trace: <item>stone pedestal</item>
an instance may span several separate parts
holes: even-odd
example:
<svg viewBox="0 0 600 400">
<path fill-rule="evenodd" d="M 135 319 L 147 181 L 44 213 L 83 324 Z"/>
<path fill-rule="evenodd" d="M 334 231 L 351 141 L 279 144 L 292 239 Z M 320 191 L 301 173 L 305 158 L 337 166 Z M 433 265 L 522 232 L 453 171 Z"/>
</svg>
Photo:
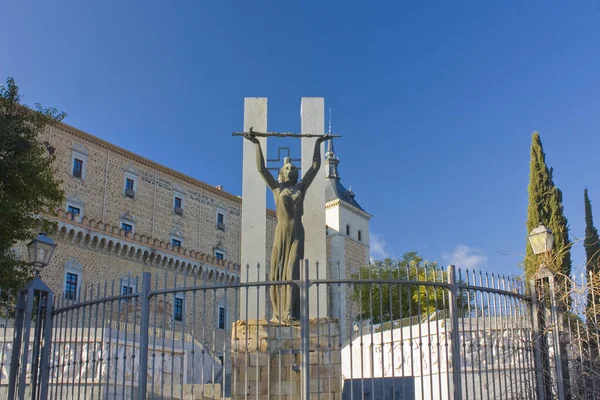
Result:
<svg viewBox="0 0 600 400">
<path fill-rule="evenodd" d="M 301 331 L 299 323 L 271 323 L 264 320 L 237 321 L 232 327 L 232 398 L 238 400 L 249 398 L 265 400 L 276 399 L 301 399 L 302 391 L 302 360 Z M 341 354 L 339 336 L 339 324 L 337 320 L 321 318 L 310 320 L 309 335 L 309 357 L 310 399 L 340 399 L 342 386 L 341 367 Z"/>
</svg>

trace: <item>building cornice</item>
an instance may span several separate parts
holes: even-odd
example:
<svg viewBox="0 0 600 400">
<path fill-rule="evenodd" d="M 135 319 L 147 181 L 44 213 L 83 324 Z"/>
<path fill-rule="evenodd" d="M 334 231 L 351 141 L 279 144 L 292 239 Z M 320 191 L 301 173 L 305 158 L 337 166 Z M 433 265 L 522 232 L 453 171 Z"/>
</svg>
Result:
<svg viewBox="0 0 600 400">
<path fill-rule="evenodd" d="M 326 209 L 331 208 L 338 206 L 344 207 L 345 208 L 369 220 L 371 219 L 372 215 L 364 211 L 357 208 L 346 202 L 339 199 L 334 199 L 334 200 L 327 202 L 325 206 Z"/>
<path fill-rule="evenodd" d="M 63 122 L 60 122 L 53 126 L 66 132 L 93 143 L 104 148 L 151 168 L 155 169 L 162 173 L 182 181 L 192 186 L 196 186 L 213 194 L 238 203 L 242 203 L 242 198 L 238 196 L 217 188 L 206 183 L 148 159 L 90 134 Z"/>
<path fill-rule="evenodd" d="M 185 270 L 190 269 L 207 272 L 213 271 L 214 280 L 235 277 L 239 277 L 240 268 L 239 264 L 224 260 L 218 260 L 215 256 L 182 247 L 173 248 L 171 244 L 157 239 L 131 232 L 126 232 L 121 228 L 83 217 L 81 222 L 74 221 L 72 214 L 59 209 L 55 216 L 50 217 L 58 224 L 57 238 L 63 240 L 69 240 L 74 244 L 91 247 L 97 250 L 111 253 L 117 256 L 133 259 L 142 263 L 161 267 Z"/>
</svg>

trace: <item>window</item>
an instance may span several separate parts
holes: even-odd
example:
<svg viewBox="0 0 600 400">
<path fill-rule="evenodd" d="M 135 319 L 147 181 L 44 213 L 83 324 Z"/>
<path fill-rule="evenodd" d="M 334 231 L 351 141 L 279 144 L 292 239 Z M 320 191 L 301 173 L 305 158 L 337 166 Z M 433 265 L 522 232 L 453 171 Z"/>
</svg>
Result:
<svg viewBox="0 0 600 400">
<path fill-rule="evenodd" d="M 123 188 L 125 196 L 131 198 L 135 198 L 135 197 L 137 190 L 137 175 L 134 174 L 130 172 L 125 172 L 124 188 Z"/>
<path fill-rule="evenodd" d="M 176 321 L 182 321 L 183 319 L 183 298 L 178 296 L 181 296 L 177 294 L 174 300 L 174 308 L 173 313 L 175 322 Z"/>
<path fill-rule="evenodd" d="M 176 239 L 172 239 L 172 246 L 175 247 L 181 247 L 182 243 L 181 244 L 181 240 Z"/>
<path fill-rule="evenodd" d="M 65 281 L 65 298 L 69 300 L 76 300 L 77 296 L 78 282 L 78 275 L 74 273 L 67 272 L 66 274 Z"/>
<path fill-rule="evenodd" d="M 86 176 L 86 167 L 88 155 L 87 149 L 83 146 L 79 144 L 75 143 L 72 148 L 71 165 L 72 177 L 84 180 Z"/>
<path fill-rule="evenodd" d="M 220 252 L 216 251 L 215 254 L 216 259 L 219 260 L 223 260 L 224 258 L 224 254 Z"/>
<path fill-rule="evenodd" d="M 218 211 L 217 214 L 217 229 L 223 230 L 224 232 L 225 228 L 225 212 L 223 211 Z"/>
<path fill-rule="evenodd" d="M 219 306 L 218 321 L 218 328 L 221 329 L 225 329 L 225 307 L 221 306 Z"/>
<path fill-rule="evenodd" d="M 350 236 L 350 225 L 347 224 L 346 227 L 346 235 L 349 236 Z"/>
<path fill-rule="evenodd" d="M 220 365 L 224 365 L 224 357 L 223 355 L 219 355 L 218 357 L 219 361 L 222 364 Z"/>
<path fill-rule="evenodd" d="M 77 222 L 81 222 L 82 218 L 84 214 L 84 203 L 79 197 L 75 196 L 68 196 L 65 206 L 67 213 L 71 213 L 71 219 Z"/>
<path fill-rule="evenodd" d="M 82 178 L 83 170 L 83 160 L 82 160 L 78 158 L 74 158 L 73 165 L 72 175 L 77 178 Z"/>
<path fill-rule="evenodd" d="M 133 230 L 133 226 L 130 224 L 126 223 L 122 223 L 121 225 L 123 230 L 127 233 L 128 232 L 132 232 Z"/>
<path fill-rule="evenodd" d="M 174 212 L 177 214 L 182 215 L 183 213 L 183 202 L 181 197 L 176 196 L 175 198 L 174 196 Z"/>
<path fill-rule="evenodd" d="M 133 292 L 133 286 L 127 285 L 122 285 L 121 294 L 121 295 L 125 295 L 132 294 Z"/>
<path fill-rule="evenodd" d="M 358 232 L 358 241 L 362 241 L 362 232 L 360 229 Z"/>
<path fill-rule="evenodd" d="M 135 192 L 134 188 L 135 184 L 134 180 L 129 178 L 126 178 L 125 187 L 125 193 L 127 197 L 131 197 L 131 198 L 135 197 Z"/>
<path fill-rule="evenodd" d="M 67 210 L 67 212 L 72 214 L 72 215 L 71 219 L 74 220 L 78 219 L 78 218 L 81 213 L 81 209 L 70 205 L 68 205 Z"/>
</svg>

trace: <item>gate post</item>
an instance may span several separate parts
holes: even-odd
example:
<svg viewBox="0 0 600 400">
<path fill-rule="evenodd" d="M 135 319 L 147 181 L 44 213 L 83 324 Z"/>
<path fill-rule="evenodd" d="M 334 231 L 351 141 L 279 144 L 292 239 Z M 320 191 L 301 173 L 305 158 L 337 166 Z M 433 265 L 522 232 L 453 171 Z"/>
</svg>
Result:
<svg viewBox="0 0 600 400">
<path fill-rule="evenodd" d="M 555 276 L 548 268 L 542 265 L 532 281 L 532 292 L 535 309 L 537 314 L 534 318 L 534 323 L 538 323 L 537 329 L 539 348 L 541 354 L 539 367 L 543 374 L 543 392 L 538 388 L 539 395 L 546 399 L 552 398 L 554 389 L 559 400 L 571 399 L 569 379 L 567 352 L 563 336 L 564 325 L 562 309 L 562 300 L 560 306 L 556 300 L 557 295 L 555 287 Z M 555 354 L 553 360 L 547 355 L 551 353 Z M 545 283 L 547 278 L 547 294 Z M 538 293 L 538 287 L 541 294 Z"/>
<path fill-rule="evenodd" d="M 309 296 L 310 283 L 309 276 L 309 260 L 300 260 L 300 267 L 301 287 L 300 307 L 301 313 L 300 317 L 301 331 L 302 355 L 302 400 L 310 400 L 310 375 L 309 371 L 310 367 L 310 342 L 309 338 L 310 334 L 309 321 Z"/>
<path fill-rule="evenodd" d="M 17 379 L 19 367 L 19 358 L 21 351 L 21 342 L 22 332 L 26 302 L 26 292 L 21 290 L 18 294 L 17 300 L 13 340 L 13 349 L 11 357 L 11 363 L 9 376 L 8 399 L 16 399 L 15 395 Z"/>
<path fill-rule="evenodd" d="M 140 340 L 140 354 L 139 363 L 138 386 L 138 400 L 145 400 L 147 395 L 148 356 L 149 338 L 149 324 L 150 304 L 149 293 L 151 289 L 151 274 L 148 272 L 144 272 L 142 276 L 142 289 L 139 295 L 141 299 L 141 305 Z"/>
<path fill-rule="evenodd" d="M 454 400 L 462 400 L 462 394 L 461 369 L 460 353 L 461 343 L 460 343 L 458 303 L 459 286 L 456 277 L 455 265 L 448 265 L 448 276 L 450 295 L 449 308 L 451 321 L 452 321 L 451 341 L 452 355 L 452 369 L 454 392 Z"/>
<path fill-rule="evenodd" d="M 13 350 L 11 358 L 11 365 L 9 379 L 8 398 L 24 399 L 27 385 L 27 370 L 29 358 L 29 349 L 33 326 L 33 338 L 31 360 L 30 394 L 32 399 L 46 399 L 49 375 L 49 364 L 52 328 L 52 311 L 53 293 L 43 282 L 37 274 L 34 279 L 23 289 L 18 293 L 17 312 L 15 320 L 15 330 L 13 338 Z"/>
<path fill-rule="evenodd" d="M 546 387 L 545 376 L 549 376 L 550 372 L 547 367 L 546 369 L 547 364 L 543 359 L 543 355 L 547 354 L 544 337 L 540 329 L 540 324 L 545 325 L 541 312 L 535 279 L 531 279 L 530 283 L 531 299 L 532 337 L 533 335 L 534 357 L 534 362 L 538 400 L 542 400 L 546 399 Z"/>
<path fill-rule="evenodd" d="M 46 295 L 45 312 L 43 326 L 43 337 L 44 343 L 41 351 L 40 364 L 40 387 L 39 391 L 40 395 L 40 399 L 47 399 L 49 380 L 50 364 L 50 351 L 52 344 L 52 314 L 53 310 L 54 294 L 51 292 Z"/>
</svg>

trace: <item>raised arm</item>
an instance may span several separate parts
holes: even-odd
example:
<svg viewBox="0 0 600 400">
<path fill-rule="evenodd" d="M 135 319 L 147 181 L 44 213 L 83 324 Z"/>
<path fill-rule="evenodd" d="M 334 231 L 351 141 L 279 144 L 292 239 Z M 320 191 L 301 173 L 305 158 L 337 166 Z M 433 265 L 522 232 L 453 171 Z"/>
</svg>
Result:
<svg viewBox="0 0 600 400">
<path fill-rule="evenodd" d="M 272 175 L 267 168 L 264 158 L 263 153 L 259 140 L 254 136 L 250 133 L 245 133 L 244 136 L 246 139 L 255 144 L 257 168 L 267 185 L 272 190 L 279 188 L 279 184 Z"/>
<path fill-rule="evenodd" d="M 320 168 L 321 164 L 321 156 L 320 145 L 325 141 L 332 138 L 328 134 L 320 137 L 316 140 L 313 155 L 313 159 L 311 167 L 307 170 L 302 179 L 302 182 L 304 187 L 304 191 L 306 191 L 314 179 Z"/>
</svg>

